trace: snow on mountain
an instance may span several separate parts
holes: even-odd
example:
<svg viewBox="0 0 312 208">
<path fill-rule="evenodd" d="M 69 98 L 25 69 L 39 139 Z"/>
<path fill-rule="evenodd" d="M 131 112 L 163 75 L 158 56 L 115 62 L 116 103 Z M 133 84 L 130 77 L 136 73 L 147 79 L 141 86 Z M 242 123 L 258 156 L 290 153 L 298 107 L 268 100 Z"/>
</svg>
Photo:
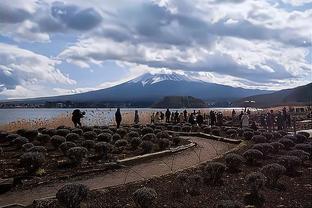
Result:
<svg viewBox="0 0 312 208">
<path fill-rule="evenodd" d="M 166 81 L 178 81 L 197 82 L 202 82 L 202 81 L 188 77 L 187 76 L 175 73 L 167 74 L 156 74 L 146 73 L 134 79 L 129 81 L 128 83 L 141 83 L 143 87 L 144 86 L 148 85 L 152 85 L 159 82 Z"/>
</svg>

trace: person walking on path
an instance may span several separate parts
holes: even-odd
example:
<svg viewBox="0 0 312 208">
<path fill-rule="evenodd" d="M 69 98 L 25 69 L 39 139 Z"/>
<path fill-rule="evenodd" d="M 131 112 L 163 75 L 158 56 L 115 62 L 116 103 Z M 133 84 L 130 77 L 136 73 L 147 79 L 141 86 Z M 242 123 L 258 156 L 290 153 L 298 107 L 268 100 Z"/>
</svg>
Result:
<svg viewBox="0 0 312 208">
<path fill-rule="evenodd" d="M 169 109 L 167 109 L 165 115 L 166 119 L 166 123 L 169 123 L 170 121 L 171 111 L 170 113 Z"/>
<path fill-rule="evenodd" d="M 138 110 L 135 110 L 134 123 L 137 124 L 139 123 L 139 119 Z"/>
<path fill-rule="evenodd" d="M 115 114 L 115 122 L 116 120 L 117 128 L 121 127 L 120 126 L 120 124 L 122 120 L 122 116 L 120 110 L 120 108 L 117 108 L 117 110 Z"/>
<path fill-rule="evenodd" d="M 80 111 L 79 109 L 75 109 L 72 114 L 72 121 L 75 127 L 79 127 L 78 126 L 82 127 L 81 120 L 81 118 L 83 118 L 85 113 Z"/>
</svg>

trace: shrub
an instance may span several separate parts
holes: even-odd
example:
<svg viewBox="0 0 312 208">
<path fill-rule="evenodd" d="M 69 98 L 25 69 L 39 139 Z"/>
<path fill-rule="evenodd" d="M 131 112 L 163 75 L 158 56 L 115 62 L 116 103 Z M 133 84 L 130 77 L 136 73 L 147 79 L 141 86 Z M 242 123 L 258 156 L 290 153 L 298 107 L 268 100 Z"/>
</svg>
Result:
<svg viewBox="0 0 312 208">
<path fill-rule="evenodd" d="M 236 130 L 234 129 L 228 129 L 226 132 L 226 134 L 230 136 L 233 135 L 237 135 L 238 134 Z"/>
<path fill-rule="evenodd" d="M 134 202 L 135 202 L 136 206 L 142 208 L 148 208 L 152 207 L 155 200 L 157 196 L 157 194 L 155 190 L 151 188 L 143 187 L 139 189 L 138 189 L 134 192 L 132 197 Z"/>
<path fill-rule="evenodd" d="M 71 148 L 78 146 L 73 142 L 67 141 L 69 142 L 63 142 L 59 147 L 59 148 L 62 152 L 65 156 L 66 155 L 68 150 Z"/>
<path fill-rule="evenodd" d="M 283 166 L 279 164 L 275 163 L 271 164 L 269 164 L 262 167 L 260 171 L 266 176 L 268 180 L 267 181 L 267 185 L 270 187 L 277 187 L 278 183 L 278 179 L 286 172 L 286 168 Z"/>
<path fill-rule="evenodd" d="M 286 131 L 281 130 L 277 132 L 283 136 L 286 136 L 288 134 L 287 131 Z"/>
<path fill-rule="evenodd" d="M 184 125 L 183 127 L 182 125 L 182 131 L 185 132 L 190 132 L 192 128 L 192 127 L 188 125 Z"/>
<path fill-rule="evenodd" d="M 82 128 L 83 132 L 93 131 L 93 127 L 87 126 L 83 126 Z"/>
<path fill-rule="evenodd" d="M 124 128 L 120 128 L 118 129 L 117 129 L 116 133 L 120 135 L 122 139 L 123 138 L 125 138 L 123 137 L 127 134 L 127 130 Z"/>
<path fill-rule="evenodd" d="M 258 161 L 259 160 L 263 158 L 263 153 L 260 151 L 256 149 L 250 149 L 246 151 L 243 154 L 243 155 L 245 158 L 248 165 L 255 165 Z"/>
<path fill-rule="evenodd" d="M 33 173 L 39 169 L 44 164 L 45 160 L 44 155 L 39 153 L 40 152 L 26 152 L 28 153 L 24 153 L 20 158 L 20 166 L 26 169 L 30 174 Z"/>
<path fill-rule="evenodd" d="M 251 140 L 254 135 L 252 131 L 244 131 L 243 136 L 246 140 Z"/>
<path fill-rule="evenodd" d="M 261 135 L 261 132 L 259 131 L 254 131 L 254 135 Z"/>
<path fill-rule="evenodd" d="M 296 140 L 295 143 L 305 143 L 307 141 L 307 137 L 304 135 L 300 134 L 296 134 L 295 136 Z"/>
<path fill-rule="evenodd" d="M 221 163 L 217 162 L 209 162 L 204 168 L 203 177 L 206 184 L 216 185 L 221 183 L 222 182 L 221 179 L 225 170 L 226 166 Z"/>
<path fill-rule="evenodd" d="M 109 129 L 104 129 L 103 128 L 102 133 L 108 133 L 112 135 L 115 133 L 111 130 Z"/>
<path fill-rule="evenodd" d="M 141 132 L 142 132 L 142 135 L 145 135 L 150 133 L 154 133 L 154 130 L 150 127 L 144 127 Z"/>
<path fill-rule="evenodd" d="M 285 146 L 281 143 L 277 142 L 273 142 L 269 144 L 273 147 L 273 153 L 278 153 L 280 150 L 285 148 Z"/>
<path fill-rule="evenodd" d="M 274 136 L 272 133 L 267 132 L 263 132 L 262 135 L 267 138 L 267 141 L 269 141 L 273 140 Z"/>
<path fill-rule="evenodd" d="M 115 143 L 115 146 L 118 147 L 123 147 L 127 146 L 128 143 L 127 140 L 123 139 L 119 139 L 121 140 L 117 140 Z"/>
<path fill-rule="evenodd" d="M 52 137 L 52 136 L 56 135 L 56 129 L 47 129 L 42 131 L 43 134 L 47 134 Z"/>
<path fill-rule="evenodd" d="M 193 174 L 195 175 L 189 175 L 191 176 L 187 177 L 187 191 L 190 195 L 194 196 L 199 194 L 200 192 L 200 187 L 202 183 L 203 180 L 201 176 L 197 174 Z"/>
<path fill-rule="evenodd" d="M 69 158 L 72 163 L 77 165 L 82 163 L 83 159 L 86 155 L 88 151 L 86 148 L 82 147 L 73 147 L 69 149 L 67 153 L 68 158 Z"/>
<path fill-rule="evenodd" d="M 312 145 L 310 144 L 296 144 L 295 147 L 297 149 L 302 150 L 310 154 L 310 158 L 312 158 Z"/>
<path fill-rule="evenodd" d="M 181 127 L 182 126 L 176 125 L 175 125 L 172 127 L 173 131 L 180 132 L 182 130 Z"/>
<path fill-rule="evenodd" d="M 79 184 L 69 184 L 64 186 L 56 193 L 56 197 L 59 203 L 67 208 L 79 208 L 80 206 L 81 201 L 82 201 L 86 198 L 89 191 L 89 190 L 85 185 Z"/>
<path fill-rule="evenodd" d="M 231 200 L 221 200 L 223 201 L 219 201 L 215 206 L 215 208 L 242 208 L 241 204 L 239 202 Z"/>
<path fill-rule="evenodd" d="M 255 143 L 258 143 L 256 144 L 261 143 L 266 143 L 267 142 L 267 138 L 265 136 L 261 135 L 257 135 L 253 136 L 251 140 Z"/>
<path fill-rule="evenodd" d="M 135 137 L 131 139 L 130 144 L 131 142 L 131 146 L 133 149 L 137 149 L 141 143 L 142 141 L 139 137 Z"/>
<path fill-rule="evenodd" d="M 167 139 L 171 136 L 167 133 L 169 132 L 163 131 L 162 131 L 158 133 L 157 132 L 156 137 L 160 139 L 161 138 L 166 138 Z"/>
<path fill-rule="evenodd" d="M 117 142 L 116 141 L 121 139 L 121 136 L 119 134 L 115 133 L 114 135 L 113 133 L 112 140 L 113 142 Z"/>
<path fill-rule="evenodd" d="M 157 138 L 155 134 L 153 133 L 147 133 L 149 134 L 145 134 L 142 138 L 143 141 L 153 141 L 151 142 L 157 141 Z"/>
<path fill-rule="evenodd" d="M 280 156 L 282 157 L 278 158 L 278 163 L 286 168 L 286 174 L 290 176 L 292 176 L 296 174 L 297 172 L 297 167 L 299 167 L 301 163 L 301 159 L 295 156 Z"/>
<path fill-rule="evenodd" d="M 97 138 L 97 134 L 93 131 L 88 131 L 86 132 L 85 132 L 81 135 L 83 136 L 85 140 L 95 140 Z"/>
<path fill-rule="evenodd" d="M 22 149 L 23 151 L 27 151 L 31 148 L 34 147 L 34 144 L 30 143 L 27 143 L 22 145 Z"/>
<path fill-rule="evenodd" d="M 252 149 L 256 149 L 262 152 L 264 157 L 268 156 L 268 154 L 273 152 L 274 150 L 273 146 L 268 143 L 262 143 L 260 144 L 256 144 L 252 146 Z"/>
<path fill-rule="evenodd" d="M 153 148 L 153 143 L 150 141 L 144 140 L 146 141 L 142 141 L 142 143 L 140 145 L 141 149 L 142 147 L 143 153 L 144 154 L 152 152 Z"/>
<path fill-rule="evenodd" d="M 96 128 L 92 130 L 97 134 L 97 135 L 101 133 L 102 133 L 102 129 Z"/>
<path fill-rule="evenodd" d="M 272 135 L 273 133 L 273 137 L 276 141 L 277 140 L 283 137 L 283 135 L 277 132 L 273 132 Z"/>
<path fill-rule="evenodd" d="M 238 172 L 244 160 L 245 159 L 241 156 L 237 154 L 233 153 L 230 153 L 225 156 L 225 161 L 226 165 L 231 172 Z"/>
<path fill-rule="evenodd" d="M 300 150 L 296 149 L 298 150 L 293 150 L 289 152 L 288 151 L 288 155 L 295 156 L 299 158 L 300 158 L 300 159 L 302 163 L 307 160 L 309 159 L 310 155 L 309 153 L 308 153 L 303 150 Z"/>
<path fill-rule="evenodd" d="M 29 140 L 33 140 L 36 136 L 37 138 L 38 132 L 37 130 L 25 130 L 24 134 L 21 136 L 23 136 L 29 139 Z"/>
<path fill-rule="evenodd" d="M 238 129 L 237 132 L 238 132 L 238 136 L 241 136 L 239 137 L 243 136 L 244 132 L 242 129 Z"/>
<path fill-rule="evenodd" d="M 75 133 L 69 133 L 68 135 L 67 133 L 66 140 L 67 141 L 76 141 L 80 139 L 80 135 Z"/>
<path fill-rule="evenodd" d="M 0 131 L 0 140 L 1 142 L 6 140 L 6 138 L 9 134 L 6 132 Z"/>
<path fill-rule="evenodd" d="M 176 178 L 175 183 L 176 181 L 176 184 L 174 192 L 177 196 L 183 196 L 184 193 L 187 192 L 188 185 L 187 183 L 188 175 L 184 173 L 179 173 Z"/>
<path fill-rule="evenodd" d="M 127 135 L 127 137 L 130 141 L 133 137 L 134 138 L 140 137 L 139 133 L 135 131 L 130 131 Z"/>
<path fill-rule="evenodd" d="M 217 128 L 211 130 L 211 134 L 215 136 L 220 136 L 220 129 L 215 129 Z"/>
<path fill-rule="evenodd" d="M 75 133 L 81 136 L 83 134 L 83 130 L 78 128 L 75 128 L 70 132 Z"/>
<path fill-rule="evenodd" d="M 303 135 L 307 138 L 311 137 L 309 136 L 311 135 L 307 132 L 298 132 L 297 135 Z"/>
<path fill-rule="evenodd" d="M 16 134 L 9 134 L 7 135 L 5 140 L 9 142 L 11 142 L 18 137 L 20 137 L 20 135 Z"/>
<path fill-rule="evenodd" d="M 168 139 L 164 138 L 163 138 L 159 140 L 158 144 L 160 149 L 162 150 L 167 149 L 170 145 L 170 141 Z"/>
<path fill-rule="evenodd" d="M 110 143 L 112 140 L 112 135 L 108 133 L 101 133 L 100 135 L 99 133 L 97 140 L 102 142 L 106 142 Z"/>
<path fill-rule="evenodd" d="M 182 139 L 178 136 L 173 136 L 172 139 L 173 144 L 176 146 L 180 144 L 181 140 Z"/>
<path fill-rule="evenodd" d="M 34 146 L 30 148 L 26 151 L 31 152 L 37 152 L 45 154 L 47 151 L 47 149 L 43 146 Z"/>
<path fill-rule="evenodd" d="M 89 150 L 94 148 L 95 146 L 95 141 L 93 140 L 86 140 L 82 142 L 81 146 L 87 148 Z"/>
<path fill-rule="evenodd" d="M 36 139 L 38 141 L 42 144 L 45 144 L 49 142 L 51 138 L 48 134 L 41 134 L 37 136 Z"/>
<path fill-rule="evenodd" d="M 23 147 L 21 146 L 29 142 L 29 140 L 27 138 L 20 136 L 16 138 L 11 141 L 11 144 L 17 148 L 19 149 Z"/>
<path fill-rule="evenodd" d="M 211 130 L 209 127 L 204 127 L 203 130 L 204 133 L 209 134 L 210 134 Z"/>
<path fill-rule="evenodd" d="M 266 179 L 264 175 L 260 172 L 255 172 L 248 174 L 245 178 L 245 179 L 250 190 L 252 195 L 256 196 L 254 197 L 259 197 L 259 190 L 262 189 L 265 183 Z"/>
<path fill-rule="evenodd" d="M 62 136 L 66 137 L 65 136 L 70 133 L 70 130 L 66 129 L 57 129 L 56 131 L 56 135 Z"/>
<path fill-rule="evenodd" d="M 112 151 L 113 147 L 112 145 L 106 142 L 99 142 L 95 144 L 95 152 L 99 158 L 107 159 L 108 155 L 108 153 Z"/>
<path fill-rule="evenodd" d="M 288 150 L 296 144 L 291 140 L 287 138 L 281 138 L 279 141 L 280 144 L 281 142 L 284 146 L 286 150 Z"/>
<path fill-rule="evenodd" d="M 51 143 L 54 147 L 56 149 L 64 142 L 66 141 L 65 137 L 57 135 L 53 135 L 55 136 L 52 136 L 50 141 Z"/>
</svg>

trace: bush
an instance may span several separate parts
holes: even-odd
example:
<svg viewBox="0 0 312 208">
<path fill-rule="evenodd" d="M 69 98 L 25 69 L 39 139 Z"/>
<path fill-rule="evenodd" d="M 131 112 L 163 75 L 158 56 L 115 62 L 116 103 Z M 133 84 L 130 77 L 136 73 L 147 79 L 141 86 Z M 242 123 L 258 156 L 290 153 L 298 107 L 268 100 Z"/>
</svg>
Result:
<svg viewBox="0 0 312 208">
<path fill-rule="evenodd" d="M 167 149 L 170 145 L 170 141 L 168 139 L 164 138 L 163 138 L 159 140 L 158 144 L 160 149 L 162 150 Z"/>
<path fill-rule="evenodd" d="M 202 183 L 203 180 L 201 176 L 197 174 L 193 174 L 195 175 L 189 175 L 191 176 L 187 177 L 187 191 L 190 195 L 194 196 L 199 194 L 200 192 L 200 187 Z"/>
<path fill-rule="evenodd" d="M 102 129 L 98 128 L 96 128 L 92 130 L 97 134 L 97 135 L 102 133 Z"/>
<path fill-rule="evenodd" d="M 311 135 L 307 132 L 298 132 L 297 135 L 303 135 L 307 138 L 311 137 L 309 136 Z"/>
<path fill-rule="evenodd" d="M 286 150 L 289 150 L 291 147 L 295 146 L 295 143 L 291 140 L 287 138 L 281 138 L 278 142 L 283 144 Z"/>
<path fill-rule="evenodd" d="M 187 183 L 188 175 L 184 173 L 179 173 L 176 178 L 175 182 L 176 186 L 175 187 L 174 186 L 175 190 L 173 190 L 176 195 L 176 196 L 180 197 L 178 196 L 183 196 L 183 194 L 187 192 L 188 185 Z"/>
<path fill-rule="evenodd" d="M 173 131 L 180 132 L 182 130 L 181 126 L 177 125 L 176 125 L 172 127 Z"/>
<path fill-rule="evenodd" d="M 182 131 L 185 132 L 190 132 L 192 129 L 192 127 L 188 125 L 184 125 L 183 127 L 182 125 Z"/>
<path fill-rule="evenodd" d="M 88 131 L 86 132 L 85 132 L 81 135 L 83 136 L 85 140 L 96 140 L 97 136 L 97 134 L 93 131 Z"/>
<path fill-rule="evenodd" d="M 57 129 L 56 131 L 56 135 L 67 137 L 65 136 L 70 133 L 70 130 L 66 129 Z"/>
<path fill-rule="evenodd" d="M 219 184 L 222 182 L 221 179 L 225 170 L 226 166 L 221 163 L 217 162 L 209 162 L 204 168 L 203 176 L 205 184 L 215 185 Z"/>
<path fill-rule="evenodd" d="M 256 144 L 261 143 L 266 143 L 267 142 L 267 138 L 265 136 L 261 135 L 257 135 L 253 136 L 251 140 L 255 143 L 258 143 Z"/>
<path fill-rule="evenodd" d="M 145 134 L 142 138 L 143 141 L 150 141 L 154 142 L 157 141 L 157 138 L 155 134 L 153 133 L 147 133 L 149 134 Z"/>
<path fill-rule="evenodd" d="M 93 140 L 86 140 L 82 142 L 81 146 L 87 148 L 89 150 L 93 149 L 95 146 L 95 141 Z"/>
<path fill-rule="evenodd" d="M 150 141 L 144 140 L 146 141 L 142 141 L 142 143 L 140 145 L 141 149 L 142 147 L 143 153 L 144 154 L 152 152 L 153 148 L 153 143 Z"/>
<path fill-rule="evenodd" d="M 266 176 L 268 180 L 267 181 L 267 185 L 270 187 L 277 187 L 278 185 L 278 181 L 281 176 L 285 174 L 286 170 L 287 169 L 283 166 L 279 164 L 275 163 L 271 164 L 269 164 L 262 167 L 260 171 Z"/>
<path fill-rule="evenodd" d="M 117 140 L 115 143 L 115 146 L 118 147 L 123 147 L 127 146 L 128 143 L 127 140 L 123 139 L 119 139 L 121 140 Z"/>
<path fill-rule="evenodd" d="M 173 136 L 172 139 L 173 144 L 176 146 L 180 144 L 181 140 L 182 139 L 178 136 Z"/>
<path fill-rule="evenodd" d="M 21 136 L 23 136 L 29 139 L 30 140 L 32 140 L 36 138 L 38 134 L 38 131 L 36 130 L 25 130 L 24 134 Z"/>
<path fill-rule="evenodd" d="M 283 136 L 287 136 L 285 135 L 289 134 L 285 131 L 281 130 L 277 132 Z"/>
<path fill-rule="evenodd" d="M 98 135 L 97 140 L 103 142 L 108 142 L 108 143 L 112 142 L 112 135 L 108 133 L 102 133 Z"/>
<path fill-rule="evenodd" d="M 260 151 L 256 149 L 250 149 L 246 151 L 243 154 L 243 155 L 245 158 L 248 165 L 256 165 L 257 161 L 263 158 L 263 153 Z"/>
<path fill-rule="evenodd" d="M 267 132 L 263 132 L 262 135 L 267 138 L 267 141 L 272 141 L 274 137 L 275 136 L 271 133 Z"/>
<path fill-rule="evenodd" d="M 118 129 L 117 129 L 116 133 L 120 135 L 122 139 L 123 138 L 125 138 L 123 137 L 127 134 L 127 130 L 124 128 L 120 128 Z"/>
<path fill-rule="evenodd" d="M 76 128 L 74 129 L 70 132 L 75 133 L 81 136 L 83 134 L 83 130 L 78 128 Z"/>
<path fill-rule="evenodd" d="M 150 133 L 154 133 L 154 130 L 150 127 L 144 127 L 141 132 L 142 132 L 142 135 L 145 135 Z"/>
<path fill-rule="evenodd" d="M 48 134 L 41 134 L 37 136 L 36 139 L 38 141 L 42 144 L 45 144 L 49 142 L 51 138 Z"/>
<path fill-rule="evenodd" d="M 244 160 L 245 159 L 241 156 L 237 154 L 233 153 L 230 153 L 225 156 L 225 161 L 226 165 L 231 172 L 238 172 Z"/>
<path fill-rule="evenodd" d="M 298 150 L 293 150 L 289 152 L 288 151 L 288 155 L 292 156 L 296 156 L 296 157 L 300 158 L 300 159 L 302 163 L 307 160 L 308 160 L 310 156 L 311 155 L 303 150 L 300 150 L 296 149 Z"/>
<path fill-rule="evenodd" d="M 160 139 L 161 138 L 166 138 L 167 139 L 171 136 L 167 133 L 169 132 L 163 131 L 162 131 L 158 133 L 157 132 L 156 137 Z"/>
<path fill-rule="evenodd" d="M 121 139 L 121 136 L 119 134 L 115 133 L 114 135 L 113 133 L 112 140 L 113 142 L 117 142 L 116 141 Z"/>
<path fill-rule="evenodd" d="M 70 184 L 64 186 L 56 193 L 56 197 L 59 203 L 67 208 L 79 208 L 80 206 L 81 201 L 83 201 L 87 197 L 89 190 L 85 185 L 79 184 Z"/>
<path fill-rule="evenodd" d="M 67 133 L 66 140 L 67 141 L 72 141 L 70 142 L 76 141 L 80 139 L 80 135 L 75 133 L 69 133 L 68 135 Z"/>
<path fill-rule="evenodd" d="M 252 131 L 244 131 L 243 136 L 246 140 L 251 140 L 254 135 Z"/>
<path fill-rule="evenodd" d="M 211 132 L 212 135 L 216 136 L 220 136 L 220 129 L 212 129 Z"/>
<path fill-rule="evenodd" d="M 312 158 L 312 145 L 310 144 L 296 144 L 295 147 L 297 149 L 302 150 L 310 154 L 310 158 Z"/>
<path fill-rule="evenodd" d="M 20 166 L 26 169 L 30 174 L 35 172 L 40 168 L 41 168 L 45 161 L 44 155 L 38 152 L 26 152 L 28 153 L 24 153 L 20 158 Z"/>
<path fill-rule="evenodd" d="M 95 144 L 95 151 L 96 155 L 100 158 L 107 159 L 108 155 L 108 153 L 112 151 L 113 147 L 112 145 L 106 142 L 99 142 Z"/>
<path fill-rule="evenodd" d="M 78 146 L 73 142 L 67 141 L 69 142 L 63 142 L 59 147 L 59 148 L 62 152 L 65 156 L 66 155 L 68 150 L 71 148 Z"/>
<path fill-rule="evenodd" d="M 252 149 L 256 149 L 262 152 L 264 157 L 268 156 L 270 152 L 271 153 L 275 151 L 274 150 L 273 146 L 268 143 L 263 143 L 259 144 L 256 144 L 252 146 Z"/>
<path fill-rule="evenodd" d="M 67 153 L 68 158 L 69 158 L 72 163 L 77 165 L 82 163 L 83 159 L 86 155 L 88 151 L 86 148 L 82 147 L 73 147 L 69 149 Z"/>
<path fill-rule="evenodd" d="M 47 149 L 43 146 L 34 146 L 30 148 L 26 151 L 31 152 L 37 152 L 45 154 L 47 151 Z"/>
<path fill-rule="evenodd" d="M 11 141 L 11 144 L 17 148 L 18 149 L 22 148 L 22 144 L 23 145 L 30 142 L 29 141 L 27 138 L 20 136 L 16 138 Z"/>
<path fill-rule="evenodd" d="M 295 136 L 296 140 L 295 143 L 298 143 L 296 144 L 301 143 L 305 143 L 307 141 L 307 137 L 304 135 L 300 134 L 296 134 Z"/>
<path fill-rule="evenodd" d="M 259 197 L 259 189 L 260 191 L 263 187 L 265 183 L 266 179 L 264 175 L 260 172 L 255 172 L 248 174 L 245 178 L 245 179 L 250 190 L 252 195 L 256 196 L 254 197 Z"/>
<path fill-rule="evenodd" d="M 27 151 L 31 148 L 34 147 L 34 144 L 30 143 L 27 143 L 22 145 L 22 149 L 23 151 Z"/>
<path fill-rule="evenodd" d="M 133 194 L 133 198 L 132 196 L 134 203 L 135 201 L 136 206 L 142 208 L 148 208 L 152 207 L 155 200 L 157 196 L 157 194 L 155 190 L 151 188 L 143 187 L 139 189 L 137 189 Z"/>
<path fill-rule="evenodd" d="M 131 139 L 130 144 L 131 142 L 131 146 L 133 149 L 137 149 L 141 143 L 142 141 L 139 137 L 135 137 Z"/>
<path fill-rule="evenodd" d="M 20 135 L 16 134 L 8 134 L 5 139 L 6 141 L 11 142 L 18 137 L 20 137 Z"/>
<path fill-rule="evenodd" d="M 215 205 L 215 208 L 242 208 L 242 206 L 239 202 L 230 200 L 223 200 L 219 202 Z"/>
<path fill-rule="evenodd" d="M 273 147 L 273 153 L 277 153 L 281 150 L 285 148 L 285 146 L 281 143 L 277 142 L 273 142 L 269 144 Z"/>
<path fill-rule="evenodd" d="M 209 134 L 210 134 L 211 130 L 210 127 L 204 127 L 203 130 L 204 133 Z"/>
<path fill-rule="evenodd" d="M 46 129 L 42 131 L 42 134 L 47 134 L 51 137 L 55 135 L 56 135 L 56 129 Z"/>
<path fill-rule="evenodd" d="M 226 132 L 227 135 L 229 136 L 233 135 L 237 135 L 238 134 L 236 130 L 234 129 L 228 129 Z"/>
<path fill-rule="evenodd" d="M 127 138 L 130 140 L 132 140 L 132 138 L 135 138 L 140 137 L 139 133 L 135 131 L 131 131 L 127 134 Z"/>
<path fill-rule="evenodd" d="M 93 127 L 87 126 L 83 126 L 82 128 L 83 132 L 86 132 L 93 131 Z"/>
<path fill-rule="evenodd" d="M 51 143 L 54 147 L 56 149 L 64 142 L 66 141 L 65 137 L 57 135 L 53 136 L 52 136 L 50 141 Z"/>
<path fill-rule="evenodd" d="M 277 132 L 273 132 L 273 137 L 276 141 L 277 140 L 283 137 L 283 135 Z"/>
<path fill-rule="evenodd" d="M 296 174 L 297 172 L 297 167 L 299 167 L 301 163 L 301 159 L 295 156 L 280 156 L 282 157 L 278 158 L 278 163 L 286 168 L 286 173 L 288 176 L 292 176 Z"/>
</svg>

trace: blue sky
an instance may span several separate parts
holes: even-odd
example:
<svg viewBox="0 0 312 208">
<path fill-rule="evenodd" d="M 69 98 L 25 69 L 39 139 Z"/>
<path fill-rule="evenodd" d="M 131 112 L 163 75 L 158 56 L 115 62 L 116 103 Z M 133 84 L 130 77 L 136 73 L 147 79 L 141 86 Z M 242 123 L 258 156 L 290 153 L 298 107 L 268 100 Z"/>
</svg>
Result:
<svg viewBox="0 0 312 208">
<path fill-rule="evenodd" d="M 197 78 L 205 81 L 248 88 L 273 89 L 282 89 L 302 85 L 312 81 L 311 61 L 312 57 L 311 47 L 312 35 L 312 0 L 146 0 L 120 1 L 110 0 L 59 0 L 1 0 L 0 5 L 0 99 L 33 97 L 75 93 L 109 87 L 134 78 L 146 72 L 159 73 L 167 73 L 176 72 Z"/>
</svg>

